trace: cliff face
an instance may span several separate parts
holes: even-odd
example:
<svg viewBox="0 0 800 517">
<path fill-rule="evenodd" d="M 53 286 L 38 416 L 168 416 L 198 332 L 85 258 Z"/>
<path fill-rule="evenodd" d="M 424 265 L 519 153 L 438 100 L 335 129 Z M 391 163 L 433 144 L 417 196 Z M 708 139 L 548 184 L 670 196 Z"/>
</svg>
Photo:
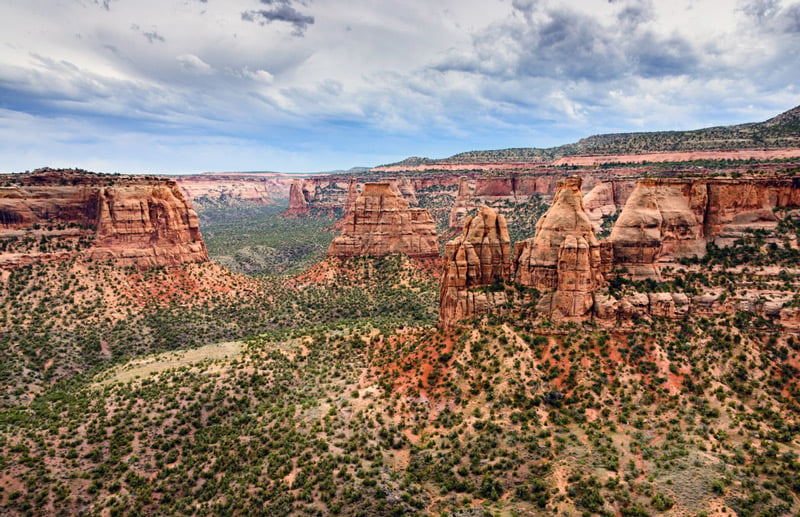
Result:
<svg viewBox="0 0 800 517">
<path fill-rule="evenodd" d="M 417 258 L 433 258 L 439 256 L 437 237 L 434 221 L 426 209 L 408 208 L 408 202 L 397 193 L 389 183 L 366 183 L 362 193 L 357 197 L 351 210 L 347 212 L 342 225 L 342 234 L 333 240 L 327 252 L 328 256 L 347 258 L 362 256 L 382 257 L 395 253 L 400 253 Z"/>
<path fill-rule="evenodd" d="M 199 210 L 206 207 L 220 207 L 224 208 L 244 204 L 250 204 L 263 205 L 273 203 L 279 200 L 285 200 L 294 181 L 290 176 L 273 173 L 253 173 L 251 174 L 205 174 L 185 176 L 177 176 L 175 179 L 184 194 Z"/>
<path fill-rule="evenodd" d="M 640 181 L 628 199 L 611 233 L 610 240 L 613 246 L 614 263 L 631 269 L 634 274 L 645 275 L 653 273 L 652 267 L 658 260 L 705 254 L 707 242 L 712 240 L 721 245 L 726 245 L 743 236 L 748 229 L 774 229 L 779 223 L 773 211 L 777 206 L 800 207 L 800 182 L 795 178 L 782 179 L 645 179 Z"/>
<path fill-rule="evenodd" d="M 3 246 L 0 256 L 0 265 L 11 267 L 42 261 L 55 260 L 79 256 L 95 260 L 110 260 L 121 266 L 149 267 L 174 265 L 208 260 L 206 249 L 200 233 L 197 216 L 175 181 L 148 177 L 94 175 L 73 171 L 42 170 L 33 173 L 8 176 L 5 187 L 0 187 L 0 240 Z"/>
<path fill-rule="evenodd" d="M 440 322 L 446 327 L 455 322 L 472 316 L 489 312 L 495 307 L 505 302 L 505 293 L 500 289 L 474 290 L 478 287 L 502 286 L 504 282 L 510 281 L 510 241 L 505 217 L 489 207 L 484 206 L 475 217 L 469 217 L 465 220 L 463 232 L 461 236 L 447 243 L 444 256 L 444 269 L 440 294 Z"/>
</svg>

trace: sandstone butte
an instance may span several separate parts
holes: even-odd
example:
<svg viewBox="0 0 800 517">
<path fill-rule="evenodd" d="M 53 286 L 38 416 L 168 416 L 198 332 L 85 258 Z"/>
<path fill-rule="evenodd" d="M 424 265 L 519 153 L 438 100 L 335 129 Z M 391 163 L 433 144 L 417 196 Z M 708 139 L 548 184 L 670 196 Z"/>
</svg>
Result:
<svg viewBox="0 0 800 517">
<path fill-rule="evenodd" d="M 304 194 L 301 180 L 296 179 L 291 182 L 289 193 L 289 206 L 284 215 L 290 217 L 296 217 L 308 214 L 310 210 L 308 202 Z"/>
<path fill-rule="evenodd" d="M 149 177 L 100 175 L 80 171 L 43 169 L 30 173 L 11 175 L 1 178 L 5 182 L 0 188 L 0 241 L 5 242 L 0 257 L 0 267 L 15 267 L 32 263 L 78 257 L 94 260 L 109 260 L 120 266 L 133 266 L 142 268 L 208 261 L 208 256 L 199 228 L 197 215 L 174 180 Z M 16 246 L 27 238 L 60 243 L 56 250 L 24 249 Z"/>
<path fill-rule="evenodd" d="M 475 216 L 466 218 L 462 235 L 446 244 L 444 256 L 444 266 L 440 294 L 440 319 L 444 325 L 476 315 L 486 313 L 505 302 L 505 295 L 502 286 L 511 279 L 510 242 L 505 216 L 484 205 Z M 475 289 L 483 287 L 488 289 Z"/>
<path fill-rule="evenodd" d="M 409 208 L 408 202 L 388 183 L 366 183 L 361 193 L 347 212 L 342 225 L 342 234 L 333 239 L 327 253 L 330 257 L 349 258 L 361 256 L 384 257 L 391 254 L 401 253 L 414 258 L 437 258 L 439 254 L 437 235 L 433 219 L 427 210 L 419 208 Z"/>
</svg>

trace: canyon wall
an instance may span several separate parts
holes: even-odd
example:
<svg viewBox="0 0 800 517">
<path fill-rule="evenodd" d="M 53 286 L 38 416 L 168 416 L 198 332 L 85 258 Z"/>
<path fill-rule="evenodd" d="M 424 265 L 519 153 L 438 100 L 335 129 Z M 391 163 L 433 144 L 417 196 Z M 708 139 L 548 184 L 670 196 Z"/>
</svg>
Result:
<svg viewBox="0 0 800 517">
<path fill-rule="evenodd" d="M 274 173 L 220 173 L 216 174 L 203 174 L 180 176 L 173 177 L 188 200 L 200 207 L 228 207 L 243 204 L 252 204 L 263 205 L 285 200 L 289 195 L 291 186 L 295 180 L 291 176 Z"/>
<path fill-rule="evenodd" d="M 91 260 L 109 260 L 118 265 L 139 267 L 168 266 L 209 260 L 200 232 L 197 215 L 174 180 L 149 177 L 98 175 L 80 171 L 44 169 L 31 173 L 4 176 L 0 192 L 0 267 L 15 267 L 37 262 L 80 257 Z"/>
<path fill-rule="evenodd" d="M 634 275 L 645 276 L 655 274 L 654 265 L 660 261 L 690 256 L 704 256 L 709 240 L 724 246 L 756 229 L 774 229 L 779 222 L 773 210 L 777 207 L 794 208 L 800 206 L 800 178 L 746 178 L 734 179 L 724 178 L 678 179 L 642 179 L 630 195 L 611 232 L 610 238 L 613 248 L 614 264 L 628 268 Z"/>
</svg>

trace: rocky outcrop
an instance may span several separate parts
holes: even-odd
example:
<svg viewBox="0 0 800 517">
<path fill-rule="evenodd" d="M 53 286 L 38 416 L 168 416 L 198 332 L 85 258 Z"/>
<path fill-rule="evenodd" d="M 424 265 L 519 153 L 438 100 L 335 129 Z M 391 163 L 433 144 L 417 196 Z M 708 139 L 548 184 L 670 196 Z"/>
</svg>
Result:
<svg viewBox="0 0 800 517">
<path fill-rule="evenodd" d="M 559 182 L 552 205 L 537 223 L 534 237 L 517 243 L 515 250 L 516 281 L 521 284 L 539 289 L 556 289 L 558 285 L 558 265 L 562 247 L 586 243 L 586 249 L 592 250 L 591 254 L 597 256 L 593 261 L 599 268 L 599 243 L 595 235 L 593 227 L 584 209 L 582 193 L 580 189 L 582 181 L 579 177 L 569 177 Z"/>
<path fill-rule="evenodd" d="M 727 245 L 744 236 L 752 229 L 773 229 L 779 224 L 773 208 L 779 207 L 797 207 L 800 202 L 800 181 L 796 178 L 751 178 L 735 179 L 713 178 L 709 179 L 646 179 L 639 181 L 636 188 L 628 199 L 610 235 L 614 264 L 625 268 L 636 276 L 651 276 L 656 274 L 655 265 L 660 261 L 689 256 L 704 256 L 708 242 L 712 240 L 720 245 Z"/>
<path fill-rule="evenodd" d="M 475 217 L 467 217 L 461 236 L 447 243 L 444 255 L 444 269 L 440 294 L 440 323 L 446 328 L 456 321 L 489 312 L 506 301 L 503 289 L 504 283 L 510 281 L 511 266 L 510 257 L 510 242 L 507 225 L 503 215 L 484 205 Z"/>
<path fill-rule="evenodd" d="M 611 233 L 610 240 L 613 246 L 614 263 L 627 268 L 637 275 L 648 275 L 649 267 L 665 254 L 670 253 L 677 256 L 702 255 L 705 251 L 704 229 L 704 213 L 708 202 L 706 185 L 701 182 L 664 183 L 656 180 L 642 180 L 629 198 Z"/>
<path fill-rule="evenodd" d="M 601 269 L 601 250 L 592 225 L 584 209 L 581 187 L 582 182 L 579 177 L 569 177 L 559 182 L 553 203 L 537 224 L 534 237 L 515 245 L 514 262 L 517 283 L 544 291 L 553 291 L 545 295 L 539 304 L 541 310 L 557 318 L 583 318 L 591 315 L 593 304 L 593 295 L 603 280 Z"/>
<path fill-rule="evenodd" d="M 301 181 L 296 179 L 292 181 L 289 192 L 289 206 L 284 215 L 288 217 L 296 217 L 308 214 L 310 210 L 309 207 L 308 202 L 304 194 Z"/>
<path fill-rule="evenodd" d="M 3 243 L 0 264 L 5 267 L 80 256 L 92 260 L 109 260 L 118 265 L 139 267 L 168 266 L 208 260 L 206 249 L 200 233 L 197 215 L 174 180 L 149 177 L 97 175 L 83 172 L 44 169 L 33 173 L 7 176 L 6 186 L 0 187 L 0 239 Z M 25 246 L 24 242 L 40 242 L 37 246 Z"/>
<path fill-rule="evenodd" d="M 408 202 L 395 191 L 389 183 L 366 183 L 362 193 L 357 197 L 351 210 L 347 212 L 342 225 L 342 234 L 333 240 L 326 255 L 342 258 L 349 258 L 361 256 L 383 257 L 391 254 L 400 253 L 416 258 L 432 258 L 440 256 L 434 221 L 426 209 L 409 208 Z"/>
</svg>

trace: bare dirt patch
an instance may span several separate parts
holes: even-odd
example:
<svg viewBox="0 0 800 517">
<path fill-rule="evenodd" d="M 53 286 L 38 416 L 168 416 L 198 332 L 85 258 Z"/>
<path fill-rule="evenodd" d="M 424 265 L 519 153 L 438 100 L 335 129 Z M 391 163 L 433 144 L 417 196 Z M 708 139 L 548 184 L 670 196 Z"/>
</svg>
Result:
<svg viewBox="0 0 800 517">
<path fill-rule="evenodd" d="M 182 367 L 208 360 L 232 360 L 240 357 L 244 346 L 244 342 L 234 341 L 208 345 L 193 349 L 163 353 L 133 360 L 120 366 L 115 367 L 99 376 L 97 383 L 102 385 L 127 382 L 159 373 L 172 368 Z"/>
</svg>

